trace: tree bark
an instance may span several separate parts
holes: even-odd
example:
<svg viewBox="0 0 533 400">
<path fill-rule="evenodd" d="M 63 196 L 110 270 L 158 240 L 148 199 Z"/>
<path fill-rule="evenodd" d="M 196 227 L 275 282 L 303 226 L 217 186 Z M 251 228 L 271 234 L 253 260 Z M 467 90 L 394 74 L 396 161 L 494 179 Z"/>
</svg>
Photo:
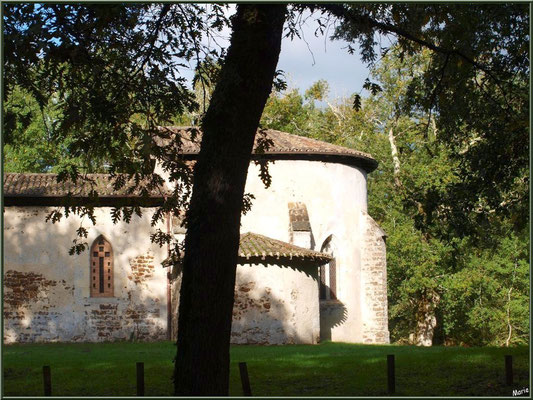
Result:
<svg viewBox="0 0 533 400">
<path fill-rule="evenodd" d="M 186 237 L 178 321 L 177 355 L 175 362 L 174 380 L 175 394 L 182 396 L 199 395 L 203 396 L 228 395 L 229 377 L 229 351 L 241 212 L 245 184 L 256 132 L 265 103 L 270 93 L 281 46 L 281 38 L 286 9 L 286 5 L 268 5 L 240 4 L 234 17 L 231 43 L 207 112 L 202 123 L 203 138 L 194 173 L 193 191 L 188 216 L 188 229 Z"/>
<path fill-rule="evenodd" d="M 388 136 L 390 144 L 391 150 L 391 155 L 393 160 L 394 172 L 394 178 L 395 186 L 398 188 L 402 187 L 401 186 L 401 182 L 399 177 L 400 171 L 400 162 L 394 136 L 393 127 L 395 124 L 389 128 Z"/>
<path fill-rule="evenodd" d="M 411 343 L 420 346 L 432 346 L 435 329 L 437 325 L 437 321 L 435 311 L 440 301 L 440 296 L 435 292 L 431 292 L 427 296 L 423 296 L 419 304 L 419 307 L 417 315 L 417 324 L 414 332 L 410 338 Z"/>
<path fill-rule="evenodd" d="M 517 264 L 515 261 L 513 269 L 511 282 L 507 297 L 508 297 L 506 314 L 507 314 L 508 335 L 505 344 L 506 347 L 509 347 L 512 335 L 512 327 L 510 314 L 511 312 L 511 295 L 515 278 Z"/>
</svg>

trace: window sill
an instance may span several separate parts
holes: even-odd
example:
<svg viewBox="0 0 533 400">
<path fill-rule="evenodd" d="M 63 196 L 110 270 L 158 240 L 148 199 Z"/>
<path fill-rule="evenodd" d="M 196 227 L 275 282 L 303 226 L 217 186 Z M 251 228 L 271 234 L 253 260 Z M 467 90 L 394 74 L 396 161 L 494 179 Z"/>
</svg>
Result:
<svg viewBox="0 0 533 400">
<path fill-rule="evenodd" d="M 118 303 L 119 301 L 120 300 L 116 297 L 90 297 L 90 296 L 86 299 L 89 301 L 96 303 Z"/>
</svg>

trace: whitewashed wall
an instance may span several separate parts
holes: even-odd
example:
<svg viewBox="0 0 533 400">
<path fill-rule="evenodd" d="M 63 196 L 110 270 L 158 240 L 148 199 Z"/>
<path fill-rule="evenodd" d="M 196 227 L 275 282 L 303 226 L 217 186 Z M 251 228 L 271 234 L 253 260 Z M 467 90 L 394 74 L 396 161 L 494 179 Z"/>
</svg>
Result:
<svg viewBox="0 0 533 400">
<path fill-rule="evenodd" d="M 319 251 L 330 236 L 336 249 L 337 281 L 337 301 L 320 301 L 320 320 L 321 338 L 327 340 L 360 343 L 372 336 L 376 329 L 369 330 L 364 325 L 363 318 L 374 318 L 377 297 L 362 296 L 368 285 L 373 285 L 362 272 L 362 257 L 367 245 L 367 180 L 366 172 L 359 168 L 342 164 L 299 160 L 279 160 L 269 164 L 269 170 L 272 177 L 272 186 L 266 189 L 259 178 L 259 168 L 252 163 L 249 168 L 246 189 L 246 193 L 252 193 L 255 197 L 252 210 L 242 218 L 241 233 L 250 231 L 288 242 L 290 240 L 288 202 L 304 202 L 307 208 L 311 227 L 311 249 Z M 380 332 L 386 331 L 386 296 L 379 312 L 384 313 Z M 383 332 L 371 339 L 373 343 L 388 343 L 388 330 L 385 338 Z M 386 273 L 379 287 L 386 291 Z"/>
<path fill-rule="evenodd" d="M 237 269 L 231 338 L 231 343 L 248 344 L 316 344 L 319 340 L 319 303 L 316 295 L 318 291 L 317 276 L 317 268 L 309 265 L 276 265 L 272 263 L 239 265 Z"/>
<path fill-rule="evenodd" d="M 387 343 L 386 268 L 383 234 L 367 214 L 366 173 L 362 169 L 342 164 L 297 160 L 280 160 L 269 164 L 272 181 L 271 188 L 265 188 L 259 177 L 259 168 L 251 163 L 245 192 L 254 194 L 253 208 L 241 220 L 241 233 L 254 232 L 286 242 L 290 242 L 288 202 L 304 202 L 307 208 L 311 227 L 311 249 L 320 251 L 326 240 L 331 239 L 334 245 L 337 269 L 337 301 L 318 301 L 318 267 L 313 267 L 306 271 L 273 265 L 244 265 L 238 267 L 232 339 L 236 343 L 316 343 L 320 338 L 334 341 Z M 45 223 L 44 218 L 52 209 L 47 207 L 6 207 L 4 217 L 4 303 L 5 339 L 6 343 L 30 341 L 69 341 L 130 339 L 132 335 L 145 340 L 165 339 L 167 331 L 167 271 L 159 265 L 166 256 L 166 249 L 150 243 L 150 218 L 153 211 L 147 208 L 141 220 L 134 215 L 131 223 L 112 224 L 108 208 L 96 208 L 97 226 L 89 224 L 89 245 L 102 233 L 111 243 L 114 250 L 115 298 L 90 298 L 89 293 L 89 253 L 85 252 L 78 256 L 69 256 L 68 251 L 80 222 L 77 217 L 71 217 L 57 224 Z M 172 296 L 177 300 L 179 284 L 174 283 Z M 172 308 L 176 312 L 177 301 Z"/>
<path fill-rule="evenodd" d="M 279 261 L 270 259 L 264 261 L 239 265 L 237 267 L 231 335 L 231 343 L 238 344 L 317 344 L 320 339 L 319 302 L 317 295 L 318 291 L 318 268 L 308 261 L 289 260 Z M 172 339 L 177 339 L 179 300 L 179 291 L 181 283 L 181 274 L 177 274 L 172 283 Z"/>
<path fill-rule="evenodd" d="M 159 265 L 166 256 L 166 250 L 149 242 L 151 210 L 145 208 L 142 219 L 134 216 L 130 225 L 122 222 L 115 225 L 111 222 L 109 208 L 96 208 L 97 225 L 86 223 L 89 233 L 87 241 L 90 246 L 101 233 L 107 238 L 113 247 L 114 259 L 114 279 L 115 285 L 113 298 L 90 298 L 90 255 L 87 250 L 80 255 L 70 256 L 68 252 L 80 223 L 79 217 L 72 216 L 55 224 L 45 222 L 45 217 L 53 209 L 48 207 L 5 207 L 4 218 L 4 329 L 5 343 L 44 341 L 92 341 L 130 339 L 155 340 L 166 338 L 167 326 L 167 285 L 166 270 Z"/>
<path fill-rule="evenodd" d="M 238 267 L 232 339 L 236 343 L 292 343 L 290 337 L 298 338 L 293 342 L 314 343 L 319 339 L 357 343 L 367 342 L 378 343 L 388 343 L 386 292 L 386 276 L 385 243 L 377 225 L 369 225 L 371 219 L 367 213 L 367 173 L 359 168 L 342 164 L 297 160 L 278 160 L 268 165 L 273 184 L 267 189 L 259 178 L 259 168 L 251 162 L 245 192 L 255 195 L 252 208 L 241 220 L 241 233 L 252 232 L 287 242 L 291 239 L 288 202 L 304 202 L 307 208 L 311 227 L 311 249 L 321 251 L 322 246 L 328 239 L 332 240 L 335 250 L 337 273 L 337 301 L 318 301 L 318 267 L 312 268 L 313 283 L 281 267 L 259 265 Z M 292 311 L 267 314 L 261 307 L 267 288 L 269 297 L 272 293 L 286 306 L 295 295 L 297 304 L 309 304 L 306 315 L 312 323 L 308 326 L 299 319 L 292 321 Z M 238 287 L 252 281 L 251 299 L 247 300 Z M 239 307 L 244 303 L 254 305 L 243 313 L 248 316 L 238 321 Z M 292 279 L 293 286 L 298 286 L 298 293 L 289 295 L 289 289 L 284 282 Z M 177 294 L 178 284 L 173 289 Z"/>
</svg>

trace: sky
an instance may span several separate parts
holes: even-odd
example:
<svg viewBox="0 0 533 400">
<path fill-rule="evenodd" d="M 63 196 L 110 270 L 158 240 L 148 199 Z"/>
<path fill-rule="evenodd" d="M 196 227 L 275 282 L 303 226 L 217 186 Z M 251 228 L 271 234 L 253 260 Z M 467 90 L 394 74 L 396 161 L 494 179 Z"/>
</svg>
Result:
<svg viewBox="0 0 533 400">
<path fill-rule="evenodd" d="M 360 93 L 365 79 L 368 77 L 369 71 L 366 65 L 360 61 L 360 57 L 357 53 L 350 55 L 345 47 L 348 43 L 341 41 L 331 41 L 323 36 L 315 37 L 314 32 L 315 27 L 311 23 L 303 26 L 303 39 L 296 38 L 292 41 L 286 37 L 282 43 L 282 47 L 277 68 L 283 70 L 289 88 L 298 88 L 302 93 L 319 79 L 325 79 L 329 84 L 330 90 L 329 97 L 333 99 L 339 97 L 348 97 L 354 93 Z"/>
<path fill-rule="evenodd" d="M 326 39 L 324 35 L 316 37 L 314 33 L 317 25 L 312 18 L 304 17 L 301 25 L 302 39 L 296 37 L 292 40 L 288 38 L 283 38 L 281 51 L 277 69 L 283 71 L 288 88 L 297 88 L 303 94 L 312 84 L 320 79 L 327 80 L 330 89 L 328 97 L 333 100 L 342 97 L 348 97 L 355 93 L 365 95 L 366 91 L 362 90 L 362 86 L 369 73 L 368 67 L 360 61 L 360 56 L 357 51 L 350 55 L 346 49 L 347 43 L 343 41 L 333 41 Z M 230 30 L 226 27 L 217 40 L 219 44 L 225 46 L 229 45 Z M 235 6 L 230 6 L 227 12 L 228 17 L 235 12 Z M 191 70 L 182 74 L 190 80 L 193 74 Z M 331 26 L 325 36 L 329 37 L 334 32 Z"/>
</svg>

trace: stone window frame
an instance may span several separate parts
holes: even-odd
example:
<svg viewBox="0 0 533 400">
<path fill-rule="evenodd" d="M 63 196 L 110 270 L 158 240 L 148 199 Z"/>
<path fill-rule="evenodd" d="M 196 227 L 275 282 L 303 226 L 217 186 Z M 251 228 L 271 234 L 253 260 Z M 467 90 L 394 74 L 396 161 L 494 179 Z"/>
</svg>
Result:
<svg viewBox="0 0 533 400">
<path fill-rule="evenodd" d="M 329 235 L 322 244 L 320 252 L 332 255 L 333 259 L 328 263 L 321 265 L 319 271 L 319 301 L 338 301 L 339 295 L 339 288 L 338 281 L 339 271 L 337 261 L 338 250 L 335 243 L 336 241 L 334 235 Z M 333 275 L 333 281 L 330 280 Z"/>
<path fill-rule="evenodd" d="M 89 277 L 90 298 L 95 298 L 108 297 L 106 298 L 114 297 L 114 259 L 113 248 L 110 241 L 103 235 L 99 235 L 93 242 L 90 248 Z"/>
</svg>

